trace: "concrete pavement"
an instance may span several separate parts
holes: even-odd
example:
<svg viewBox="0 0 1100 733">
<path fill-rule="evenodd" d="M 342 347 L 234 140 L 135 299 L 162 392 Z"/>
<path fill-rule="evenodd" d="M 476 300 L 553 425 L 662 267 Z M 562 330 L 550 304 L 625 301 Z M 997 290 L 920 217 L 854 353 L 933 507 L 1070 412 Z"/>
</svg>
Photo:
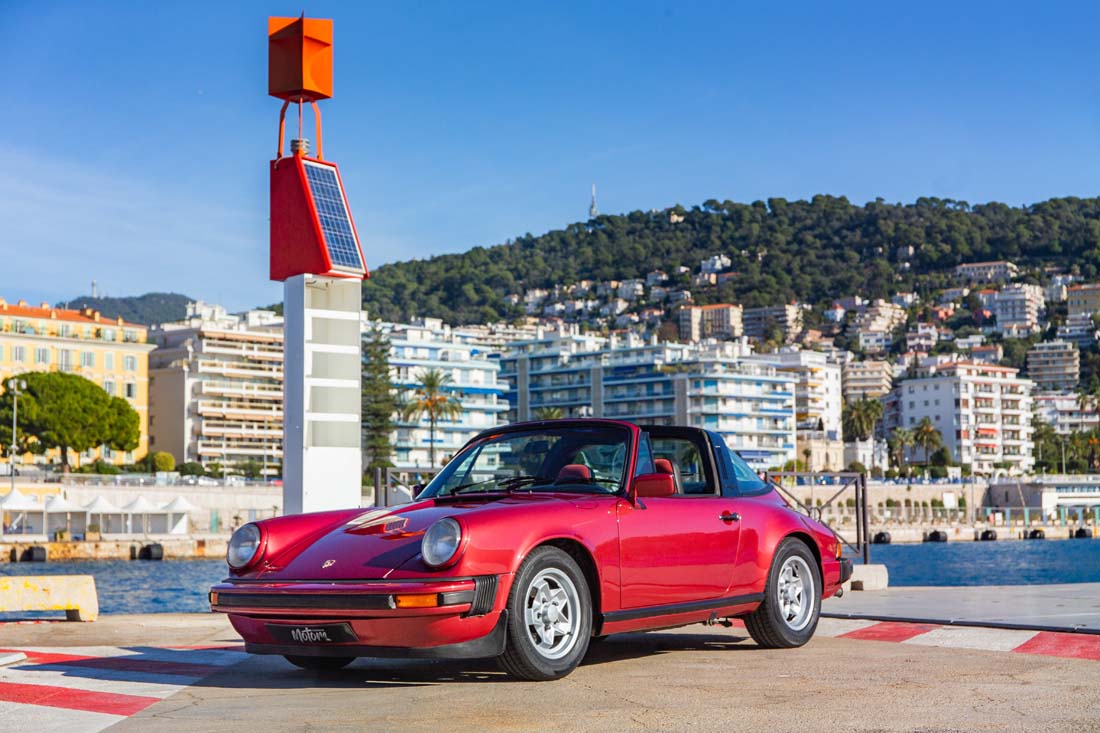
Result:
<svg viewBox="0 0 1100 733">
<path fill-rule="evenodd" d="M 956 624 L 1057 631 L 1070 630 L 1085 633 L 1100 634 L 1100 583 L 1073 584 L 946 587 L 898 587 L 872 592 L 850 592 L 839 598 L 827 599 L 822 606 L 825 614 L 843 618 L 889 619 L 942 624 Z"/>
<path fill-rule="evenodd" d="M 105 616 L 93 624 L 0 624 L 0 648 L 50 646 L 50 651 L 94 653 L 87 647 L 107 643 L 145 657 L 144 667 L 170 672 L 152 680 L 139 677 L 143 662 L 113 665 L 128 671 L 103 675 L 103 663 L 55 661 L 42 667 L 59 676 L 53 684 L 98 688 L 107 679 L 134 684 L 161 684 L 173 673 L 188 684 L 156 693 L 137 709 L 120 710 L 111 731 L 372 730 L 451 731 L 762 730 L 789 731 L 842 730 L 869 731 L 1100 731 L 1100 660 L 1100 645 L 1085 650 L 1092 660 L 960 648 L 951 633 L 978 632 L 981 648 L 1010 649 L 1019 643 L 1014 631 L 957 629 L 824 618 L 817 637 L 801 650 L 761 650 L 748 640 L 743 629 L 695 626 L 670 631 L 612 636 L 593 649 L 585 663 L 567 679 L 551 683 L 514 682 L 488 662 L 449 663 L 425 661 L 359 660 L 346 670 L 322 675 L 296 669 L 280 658 L 246 657 L 234 651 L 199 648 L 240 643 L 222 617 L 198 614 L 136 617 Z M 211 654 L 231 661 L 202 673 L 192 668 L 211 664 Z M 58 731 L 101 730 L 90 724 L 57 726 Z M 39 733 L 52 729 L 46 714 L 32 727 Z M 34 668 L 8 672 L 27 682 Z M 5 708 L 0 703 L 0 729 L 5 729 Z M 1097 638 L 1068 635 L 1088 643 Z"/>
</svg>

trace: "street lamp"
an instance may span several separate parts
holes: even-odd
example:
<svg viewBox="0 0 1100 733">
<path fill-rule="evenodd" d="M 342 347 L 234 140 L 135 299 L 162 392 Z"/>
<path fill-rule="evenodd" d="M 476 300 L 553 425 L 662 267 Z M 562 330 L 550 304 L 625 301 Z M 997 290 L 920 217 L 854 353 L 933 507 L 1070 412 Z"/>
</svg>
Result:
<svg viewBox="0 0 1100 733">
<path fill-rule="evenodd" d="M 17 449 L 17 426 L 18 404 L 18 397 L 27 387 L 27 382 L 23 379 L 13 377 L 7 380 L 6 385 L 7 390 L 13 394 L 12 439 L 9 454 L 9 463 L 11 486 L 11 491 L 14 492 L 15 488 L 15 457 Z"/>
</svg>

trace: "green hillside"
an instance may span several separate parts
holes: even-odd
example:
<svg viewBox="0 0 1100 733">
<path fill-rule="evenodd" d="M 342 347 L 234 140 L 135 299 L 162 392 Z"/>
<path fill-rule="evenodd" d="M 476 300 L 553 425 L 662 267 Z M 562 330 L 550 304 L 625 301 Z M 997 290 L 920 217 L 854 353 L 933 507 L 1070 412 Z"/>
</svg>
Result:
<svg viewBox="0 0 1100 733">
<path fill-rule="evenodd" d="M 956 263 L 1009 258 L 1025 270 L 1053 266 L 1075 271 L 1088 280 L 1100 276 L 1100 198 L 1058 198 L 1020 208 L 994 203 L 975 205 L 946 199 L 922 198 L 911 204 L 890 204 L 879 200 L 857 207 L 844 198 L 820 195 L 809 201 L 766 200 L 747 204 L 710 200 L 698 207 L 606 216 L 538 236 L 527 235 L 506 244 L 378 267 L 364 286 L 363 305 L 375 317 L 403 322 L 414 316 L 438 316 L 455 325 L 518 316 L 519 311 L 502 300 L 507 294 L 585 279 L 602 280 L 644 276 L 647 271 L 684 265 L 697 272 L 700 259 L 723 252 L 732 258 L 737 277 L 710 292 L 693 289 L 696 302 L 731 301 L 750 307 L 796 300 L 818 304 L 846 294 L 885 298 L 901 289 L 925 292 L 949 284 Z M 912 246 L 913 256 L 899 258 L 898 249 Z M 673 224 L 672 212 L 684 218 Z"/>
<path fill-rule="evenodd" d="M 102 297 L 82 296 L 56 305 L 62 307 L 78 309 L 89 306 L 109 318 L 116 318 L 120 316 L 127 321 L 146 325 L 150 325 L 180 320 L 185 316 L 187 304 L 195 300 L 179 293 L 147 293 L 143 295 L 127 297 Z"/>
</svg>

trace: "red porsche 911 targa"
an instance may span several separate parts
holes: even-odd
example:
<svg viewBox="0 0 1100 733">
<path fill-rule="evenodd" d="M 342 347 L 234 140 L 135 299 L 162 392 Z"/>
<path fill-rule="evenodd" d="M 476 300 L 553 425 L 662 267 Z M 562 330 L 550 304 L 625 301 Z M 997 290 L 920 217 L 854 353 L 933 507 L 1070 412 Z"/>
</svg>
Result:
<svg viewBox="0 0 1100 733">
<path fill-rule="evenodd" d="M 228 553 L 230 577 L 210 589 L 211 610 L 226 613 L 252 653 L 284 655 L 292 664 L 311 669 L 337 669 L 360 657 L 497 658 L 510 674 L 530 681 L 563 678 L 579 664 L 593 640 L 610 634 L 742 618 L 752 638 L 763 647 L 797 647 L 809 641 L 818 623 L 821 600 L 834 594 L 852 571 L 830 529 L 793 509 L 713 433 L 696 428 L 643 426 L 603 419 L 524 422 L 486 431 L 469 442 L 410 504 L 372 510 L 355 509 L 282 517 L 243 525 L 231 538 Z"/>
</svg>

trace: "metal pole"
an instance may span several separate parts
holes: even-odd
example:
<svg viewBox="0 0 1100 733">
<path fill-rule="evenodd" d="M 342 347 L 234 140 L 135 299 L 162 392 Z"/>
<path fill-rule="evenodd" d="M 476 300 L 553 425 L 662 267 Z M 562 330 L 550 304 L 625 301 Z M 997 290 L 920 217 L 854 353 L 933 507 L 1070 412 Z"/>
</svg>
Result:
<svg viewBox="0 0 1100 733">
<path fill-rule="evenodd" d="M 862 496 L 861 481 L 857 479 L 854 486 L 855 492 L 856 546 L 862 554 L 863 550 L 863 544 L 864 540 L 861 521 L 861 508 Z"/>
<path fill-rule="evenodd" d="M 862 476 L 861 483 L 862 488 L 863 516 L 863 521 L 864 525 L 863 530 L 864 537 L 863 554 L 864 564 L 869 564 L 870 560 L 869 554 L 870 540 L 869 534 L 868 501 L 866 479 Z"/>
<path fill-rule="evenodd" d="M 18 391 L 15 387 L 15 382 L 11 379 L 9 386 L 13 392 L 12 440 L 11 447 L 9 454 L 9 461 L 11 492 L 15 492 L 15 455 L 17 448 L 17 429 Z"/>
</svg>

